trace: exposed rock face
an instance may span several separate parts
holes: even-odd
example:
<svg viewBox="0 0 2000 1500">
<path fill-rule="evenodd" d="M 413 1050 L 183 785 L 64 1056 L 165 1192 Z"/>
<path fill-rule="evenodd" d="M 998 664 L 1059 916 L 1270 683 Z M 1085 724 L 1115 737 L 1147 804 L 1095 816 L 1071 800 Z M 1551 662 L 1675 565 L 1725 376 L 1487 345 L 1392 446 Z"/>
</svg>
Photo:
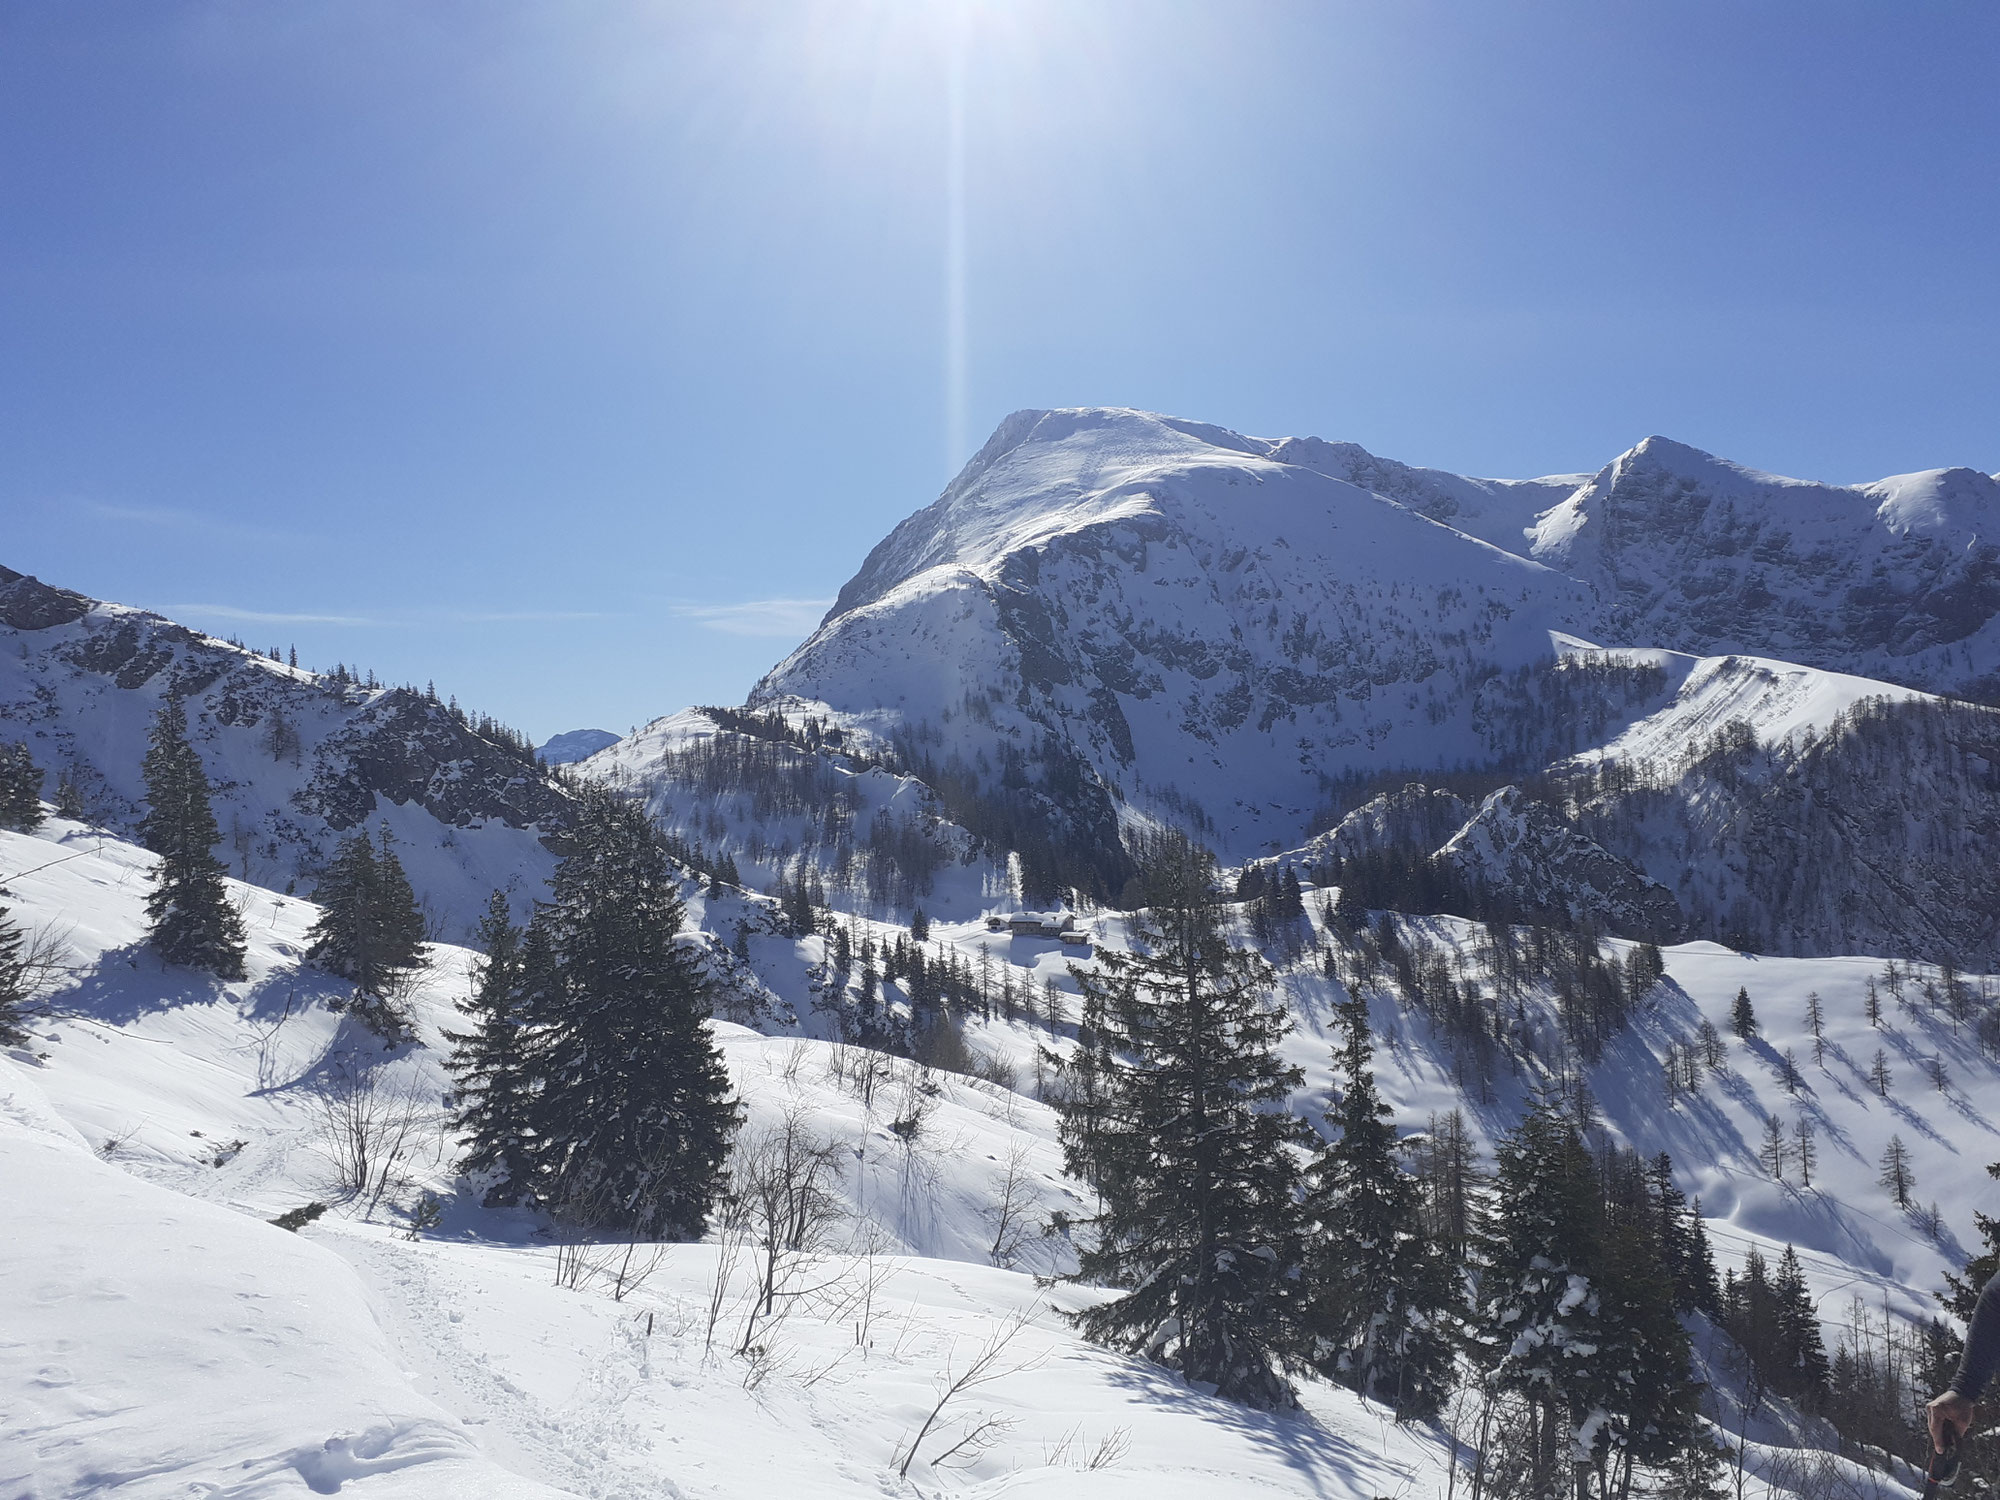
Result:
<svg viewBox="0 0 2000 1500">
<path fill-rule="evenodd" d="M 1595 587 L 1603 610 L 1594 625 L 1596 637 L 1704 655 L 1744 651 L 1938 691 L 1987 687 L 2000 659 L 2000 480 L 1964 468 L 1927 471 L 1854 488 L 1803 482 L 1746 469 L 1655 436 L 1618 458 L 1538 521 L 1529 554 Z"/>
<path fill-rule="evenodd" d="M 1536 921 L 1670 943 L 1682 936 L 1684 918 L 1674 894 L 1629 861 L 1611 853 L 1563 821 L 1551 808 L 1528 798 L 1515 786 L 1492 793 L 1473 816 L 1433 857 L 1475 893 L 1488 913 L 1517 921 Z"/>
<path fill-rule="evenodd" d="M 486 737 L 455 712 L 411 689 L 367 689 L 288 667 L 150 613 L 95 601 L 7 570 L 0 572 L 0 738 L 21 738 L 47 773 L 73 777 L 94 820 L 129 832 L 144 811 L 140 765 L 152 719 L 168 692 L 185 699 L 192 736 L 211 781 L 225 842 L 217 851 L 235 875 L 274 887 L 311 887 L 338 834 L 385 824 L 403 844 L 402 859 L 443 934 L 468 934 L 492 888 L 514 889 L 525 906 L 554 864 L 541 839 L 567 825 L 568 796 L 527 751 Z"/>
<path fill-rule="evenodd" d="M 557 829 L 567 822 L 568 797 L 537 768 L 517 754 L 477 735 L 441 705 L 408 688 L 397 688 L 379 693 L 322 743 L 316 757 L 318 770 L 299 803 L 321 813 L 336 830 L 356 826 L 376 810 L 378 799 L 421 806 L 441 823 L 460 829 L 493 820 L 513 828 Z"/>
<path fill-rule="evenodd" d="M 82 595 L 45 584 L 31 576 L 0 566 L 0 623 L 21 630 L 38 630 L 80 619 L 91 607 L 93 601 Z"/>
<path fill-rule="evenodd" d="M 756 706 L 829 713 L 995 792 L 1009 782 L 1046 791 L 1055 819 L 1100 842 L 1131 809 L 1189 825 L 1227 851 L 1256 852 L 1296 840 L 1320 799 L 1323 777 L 1391 765 L 1438 768 L 1492 758 L 1473 721 L 1473 689 L 1495 675 L 1554 658 L 1551 630 L 1592 608 L 1589 591 L 1563 576 L 1283 455 L 1289 446 L 1132 411 L 1022 412 L 1009 419 L 939 501 L 897 527 L 870 555 L 813 638 L 770 673 L 751 698 Z"/>
</svg>

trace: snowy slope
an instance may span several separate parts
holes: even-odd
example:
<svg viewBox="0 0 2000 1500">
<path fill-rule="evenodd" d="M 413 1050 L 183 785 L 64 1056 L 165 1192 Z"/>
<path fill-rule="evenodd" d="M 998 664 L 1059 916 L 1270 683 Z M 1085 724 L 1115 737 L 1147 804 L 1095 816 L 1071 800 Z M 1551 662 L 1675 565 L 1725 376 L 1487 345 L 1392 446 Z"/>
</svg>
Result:
<svg viewBox="0 0 2000 1500">
<path fill-rule="evenodd" d="M 75 778 L 87 815 L 108 828 L 130 832 L 143 812 L 142 760 L 154 715 L 169 690 L 184 696 L 193 744 L 204 760 L 224 841 L 218 852 L 235 875 L 269 886 L 308 889 L 343 832 L 387 825 L 434 928 L 446 936 L 467 936 L 494 888 L 516 892 L 523 907 L 554 866 L 540 835 L 563 825 L 568 799 L 529 755 L 483 736 L 446 706 L 407 689 L 368 689 L 291 667 L 140 610 L 92 600 L 0 568 L 0 739 L 22 739 L 46 775 L 44 797 L 53 797 L 60 775 Z"/>
<path fill-rule="evenodd" d="M 1284 445 L 1139 412 L 1090 410 L 1016 413 L 937 502 L 895 529 L 842 591 L 825 624 L 757 687 L 753 704 L 826 705 L 844 722 L 915 741 L 993 785 L 1010 758 L 1073 757 L 1103 786 L 1145 811 L 1192 803 L 1206 810 L 1224 847 L 1252 850 L 1301 831 L 1325 776 L 1377 765 L 1443 766 L 1490 757 L 1467 715 L 1467 689 L 1484 675 L 1552 657 L 1550 630 L 1588 611 L 1589 591 L 1556 573 L 1279 454 Z"/>
<path fill-rule="evenodd" d="M 933 791 L 921 782 L 828 748 L 815 749 L 726 729 L 704 710 L 691 709 L 653 722 L 581 763 L 581 772 L 641 796 L 657 824 L 717 861 L 727 856 L 748 888 L 772 892 L 804 863 L 816 871 L 828 903 L 838 909 L 886 917 L 919 906 L 934 915 L 970 916 L 1014 904 L 1004 851 L 992 850 L 946 818 Z"/>
<path fill-rule="evenodd" d="M 1529 554 L 1594 587 L 1603 605 L 1598 637 L 1707 655 L 1744 651 L 1941 691 L 1985 684 L 2000 662 L 2000 479 L 1965 468 L 1933 470 L 1850 487 L 1795 480 L 1744 468 L 1667 439 L 1650 437 L 1611 463 L 1537 521 Z"/>
<path fill-rule="evenodd" d="M 952 1419 L 990 1414 L 1015 1424 L 967 1469 L 912 1467 L 928 1490 L 972 1494 L 1441 1494 L 1440 1439 L 1427 1429 L 1397 1429 L 1348 1394 L 1308 1383 L 1304 1418 L 1251 1415 L 1186 1392 L 1165 1375 L 1077 1342 L 1055 1313 L 1092 1293 L 1038 1288 L 1026 1271 L 1055 1264 L 1032 1241 L 1016 1270 L 991 1266 L 995 1213 L 1011 1169 L 1036 1220 L 1078 1192 L 1060 1179 L 1050 1111 L 1033 1099 L 834 1044 L 721 1027 L 732 1076 L 751 1110 L 746 1140 L 791 1120 L 850 1148 L 840 1190 L 848 1215 L 821 1267 L 839 1291 L 800 1304 L 761 1360 L 732 1354 L 748 1287 L 739 1261 L 711 1348 L 708 1315 L 722 1248 L 677 1246 L 627 1299 L 554 1285 L 552 1251 L 525 1215 L 482 1211 L 450 1177 L 448 1144 L 428 1134 L 379 1204 L 346 1203 L 295 1238 L 259 1221 L 329 1191 L 312 1084 L 354 1075 L 435 1102 L 444 1086 L 436 1049 L 471 957 L 446 948 L 414 998 L 423 1046 L 390 1055 L 323 1006 L 337 987 L 296 968 L 310 905 L 240 887 L 252 939 L 248 980 L 218 987 L 164 972 L 136 944 L 147 855 L 59 821 L 40 839 L 0 833 L 0 865 L 17 917 L 65 932 L 71 969 L 29 1051 L 1 1059 L 0 1167 L 10 1199 L 37 1209 L 2 1249 L 10 1284 L 39 1290 L 0 1348 L 0 1388 L 22 1436 L 0 1444 L 0 1474 L 35 1473 L 45 1495 L 87 1494 L 107 1473 L 142 1475 L 131 1493 L 291 1494 L 341 1481 L 359 1495 L 534 1494 L 540 1484 L 588 1495 L 881 1494 L 939 1379 L 1030 1311 L 1008 1350 L 1008 1374 Z M 1797 1244 L 1833 1341 L 1852 1297 L 1899 1317 L 1926 1317 L 1943 1271 L 1961 1260 L 1973 1209 L 2000 1209 L 2000 1190 L 1977 1169 L 2000 1150 L 2000 1076 L 1919 999 L 1869 1026 L 1861 1000 L 1874 960 L 1762 960 L 1697 943 L 1668 950 L 1668 982 L 1586 1076 L 1612 1138 L 1675 1157 L 1683 1189 L 1701 1197 L 1720 1259 Z M 1480 1087 L 1422 1013 L 1380 987 L 1369 991 L 1382 1089 L 1405 1130 L 1459 1107 L 1483 1144 L 1511 1123 L 1533 1078 L 1500 1072 Z M 1280 976 L 1309 1120 L 1327 1101 L 1332 1006 L 1344 995 L 1318 959 L 1330 936 L 1315 920 Z M 1665 1094 L 1660 1060 L 1726 1014 L 1738 985 L 1751 990 L 1763 1027 L 1690 1097 Z M 1771 1179 L 1756 1158 L 1764 1118 L 1815 1121 L 1821 1150 L 1812 1185 Z M 1942 1204 L 1938 1237 L 1888 1203 L 1874 1166 L 1892 1134 L 1909 1147 L 1923 1200 Z M 1410 939 L 1459 953 L 1478 972 L 1480 929 L 1444 917 L 1406 924 Z M 975 1046 L 1019 1065 L 1044 1032 L 999 1020 L 970 1027 Z M 1007 938 L 993 956 L 1040 978 L 1062 962 L 1053 941 Z M 414 1241 L 399 1228 L 425 1190 L 441 1197 L 443 1223 Z M 991 936 L 973 922 L 940 925 L 934 942 L 972 953 Z M 1812 1435 L 1775 1410 L 1752 1433 L 1768 1446 Z M 1892 1059 L 1896 1087 L 1878 1099 L 1864 1076 L 1877 1046 Z M 1808 991 L 1823 1001 L 1822 1063 L 1804 1019 Z M 887 1126 L 921 1108 L 920 1152 Z M 1950 1059 L 1942 1092 L 1919 1073 L 1933 1052 Z M 1547 995 L 1529 1000 L 1529 1023 L 1553 1034 Z M 1117 946 L 1125 919 L 1105 914 L 1094 931 Z M 1794 1094 L 1781 1077 L 1788 1049 L 1802 1078 Z"/>
<path fill-rule="evenodd" d="M 813 1274 L 828 1286 L 760 1336 L 761 1357 L 733 1353 L 751 1291 L 743 1258 L 726 1281 L 713 1348 L 706 1328 L 723 1248 L 677 1245 L 627 1298 L 555 1285 L 553 1251 L 524 1214 L 480 1210 L 451 1179 L 448 1145 L 430 1131 L 373 1208 L 347 1202 L 294 1237 L 260 1221 L 330 1191 L 312 1085 L 351 1076 L 434 1105 L 444 1085 L 437 1048 L 471 956 L 443 947 L 414 999 L 423 1046 L 389 1055 L 322 1003 L 335 987 L 296 968 L 310 904 L 236 887 L 252 936 L 247 980 L 214 986 L 164 972 L 137 946 L 146 854 L 55 821 L 41 838 L 0 834 L 0 863 L 16 918 L 66 934 L 70 970 L 29 1050 L 0 1057 L 0 1185 L 31 1226 L 0 1245 L 7 1284 L 33 1293 L 0 1342 L 0 1480 L 10 1495 L 233 1495 L 861 1496 L 895 1492 L 902 1451 L 937 1399 L 938 1382 L 996 1339 L 1007 1340 L 1002 1378 L 948 1411 L 909 1469 L 920 1492 L 1051 1495 L 1304 1495 L 1360 1497 L 1435 1489 L 1442 1449 L 1432 1434 L 1398 1431 L 1347 1393 L 1311 1387 L 1306 1418 L 1249 1415 L 1076 1339 L 1058 1313 L 1094 1294 L 1040 1288 L 1028 1271 L 991 1266 L 995 1206 L 1010 1170 L 1031 1185 L 1020 1202 L 1034 1219 L 1066 1201 L 1047 1107 L 974 1080 L 940 1078 L 861 1050 L 720 1027 L 732 1075 L 750 1110 L 745 1141 L 792 1118 L 844 1146 L 846 1222 Z M 445 1205 L 439 1230 L 412 1241 L 400 1226 L 427 1189 Z M 991 1448 L 931 1463 L 987 1416 L 1000 1419 Z M 922 1101 L 916 1153 L 887 1126 Z M 863 1062 L 877 1074 L 864 1103 Z"/>
</svg>

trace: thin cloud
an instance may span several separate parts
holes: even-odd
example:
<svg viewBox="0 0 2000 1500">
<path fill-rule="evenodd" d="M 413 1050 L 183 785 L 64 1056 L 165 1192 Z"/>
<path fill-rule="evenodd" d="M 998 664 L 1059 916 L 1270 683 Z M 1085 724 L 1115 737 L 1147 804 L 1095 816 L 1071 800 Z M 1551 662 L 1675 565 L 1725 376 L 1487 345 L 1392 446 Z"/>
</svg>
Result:
<svg viewBox="0 0 2000 1500">
<path fill-rule="evenodd" d="M 695 621 L 706 629 L 741 636 L 797 638 L 812 633 L 833 601 L 829 599 L 776 598 L 715 605 L 682 605 L 673 607 L 675 615 Z"/>
<path fill-rule="evenodd" d="M 485 611 L 445 609 L 398 615 L 347 615 L 331 613 L 266 611 L 212 603 L 184 603 L 165 606 L 161 612 L 169 615 L 271 624 L 320 624 L 357 627 L 405 627 L 441 624 L 549 623 L 618 618 L 614 614 L 601 611 Z"/>
<path fill-rule="evenodd" d="M 435 617 L 453 623 L 541 623 L 612 619 L 623 617 L 617 613 L 601 611 L 529 611 L 509 612 L 445 611 Z"/>
<path fill-rule="evenodd" d="M 310 536 L 297 532 L 220 519 L 195 512 L 168 507 L 121 505 L 87 501 L 84 509 L 103 519 L 187 534 L 228 538 L 241 541 L 279 542 L 294 543 L 313 540 Z"/>
<path fill-rule="evenodd" d="M 293 624 L 326 624 L 348 626 L 372 626 L 388 623 L 376 618 L 305 612 L 282 612 L 251 610 L 229 605 L 201 603 L 185 603 L 165 606 L 161 612 L 169 616 L 184 616 L 258 623 Z"/>
</svg>

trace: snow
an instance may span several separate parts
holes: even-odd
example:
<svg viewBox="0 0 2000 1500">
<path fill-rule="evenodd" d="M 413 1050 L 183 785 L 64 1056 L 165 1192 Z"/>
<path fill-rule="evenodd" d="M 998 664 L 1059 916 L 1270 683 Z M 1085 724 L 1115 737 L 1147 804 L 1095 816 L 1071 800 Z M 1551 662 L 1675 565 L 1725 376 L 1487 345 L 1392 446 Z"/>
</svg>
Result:
<svg viewBox="0 0 2000 1500">
<path fill-rule="evenodd" d="M 952 1440 L 987 1414 L 1003 1421 L 996 1443 L 964 1468 L 911 1465 L 919 1493 L 1070 1495 L 1366 1495 L 1441 1493 L 1443 1441 L 1333 1388 L 1306 1382 L 1303 1416 L 1251 1415 L 1188 1390 L 1163 1372 L 1080 1342 L 1059 1316 L 1097 1293 L 1038 1285 L 1033 1274 L 1066 1265 L 1061 1245 L 1029 1237 L 1011 1268 L 991 1264 L 996 1209 L 1011 1163 L 1036 1222 L 1082 1191 L 1062 1178 L 1051 1111 L 1032 1097 L 812 1038 L 717 1026 L 752 1137 L 789 1119 L 844 1147 L 839 1235 L 815 1269 L 830 1290 L 802 1301 L 756 1359 L 734 1354 L 748 1282 L 739 1260 L 711 1348 L 707 1314 L 722 1246 L 669 1246 L 653 1276 L 623 1299 L 555 1285 L 552 1249 L 528 1215 L 478 1208 L 434 1137 L 374 1212 L 346 1202 L 295 1236 L 262 1221 L 330 1192 L 312 1085 L 356 1072 L 433 1101 L 445 1088 L 438 1049 L 473 956 L 444 946 L 413 998 L 422 1046 L 388 1054 L 324 1003 L 342 988 L 298 967 L 311 904 L 232 883 L 251 936 L 248 978 L 221 986 L 163 970 L 138 944 L 148 854 L 58 819 L 36 838 L 0 833 L 0 869 L 17 919 L 64 935 L 70 973 L 29 1048 L 0 1058 L 0 1185 L 24 1211 L 0 1251 L 6 1286 L 30 1288 L 0 1345 L 0 1406 L 22 1415 L 0 1453 L 7 1494 L 82 1496 L 125 1476 L 130 1494 L 597 1495 L 884 1494 L 945 1373 L 1015 1325 L 1005 1376 L 948 1414 Z M 1671 1150 L 1683 1190 L 1700 1196 L 1720 1263 L 1794 1243 L 1832 1334 L 1850 1297 L 1903 1318 L 1929 1317 L 1944 1270 L 1961 1262 L 1973 1210 L 2000 1211 L 2000 1189 L 1979 1170 L 2000 1144 L 2000 1073 L 1936 1016 L 1886 1003 L 1883 1027 L 1868 1026 L 1860 1000 L 1876 959 L 1771 959 L 1690 943 L 1666 950 L 1668 980 L 1588 1075 L 1607 1131 L 1643 1151 Z M 1487 1145 L 1516 1116 L 1528 1081 L 1501 1074 L 1487 1095 L 1465 1088 L 1422 1016 L 1371 995 L 1380 1088 L 1405 1130 L 1456 1107 Z M 1328 1096 L 1334 986 L 1308 952 L 1280 973 L 1309 1120 Z M 1738 986 L 1749 988 L 1763 1029 L 1692 1097 L 1669 1103 L 1658 1078 L 1664 1049 L 1725 1020 Z M 1769 1113 L 1818 1122 L 1821 1158 L 1811 1188 L 1765 1175 L 1754 1148 Z M 935 924 L 933 943 L 989 951 L 1035 980 L 1062 971 L 1061 943 L 994 935 L 970 919 Z M 1878 1157 L 1893 1133 L 1909 1148 L 1922 1199 L 1940 1199 L 1946 1235 L 1934 1242 L 1875 1185 Z M 1043 1031 L 997 1020 L 968 1027 L 975 1048 L 1026 1069 Z M 1799 1435 L 1777 1411 L 1752 1431 L 1767 1469 Z M 1469 953 L 1476 925 L 1433 917 L 1411 925 Z M 1864 1079 L 1876 1045 L 1893 1057 L 1898 1088 L 1880 1100 Z M 407 1238 L 408 1211 L 426 1190 L 444 1204 L 437 1229 Z M 1824 1002 L 1826 1062 L 1816 1066 L 1804 1015 L 1808 990 Z M 1934 1052 L 1951 1060 L 1948 1090 L 1933 1092 L 1918 1066 Z M 1096 940 L 1121 945 L 1126 919 L 1106 912 L 1091 921 Z M 920 1152 L 887 1126 L 921 1112 Z M 1805 1082 L 1787 1094 L 1778 1061 L 1791 1049 Z M 1546 997 L 1529 1002 L 1536 1024 L 1553 1024 Z"/>
<path fill-rule="evenodd" d="M 84 1494 L 282 1496 L 862 1496 L 894 1492 L 902 1450 L 936 1401 L 940 1379 L 1014 1326 L 998 1379 L 948 1411 L 909 1469 L 917 1493 L 1125 1496 L 1272 1495 L 1367 1496 L 1434 1489 L 1443 1450 L 1434 1433 L 1399 1429 L 1348 1393 L 1311 1385 L 1304 1416 L 1253 1415 L 1188 1390 L 1164 1372 L 1080 1342 L 1060 1315 L 1098 1294 L 1036 1283 L 1051 1261 L 1035 1246 L 1012 1271 L 988 1263 L 998 1181 L 1018 1154 L 1036 1218 L 1077 1191 L 1061 1181 L 1050 1111 L 1037 1102 L 973 1080 L 918 1077 L 908 1064 L 884 1058 L 872 1108 L 836 1075 L 834 1045 L 717 1027 L 754 1134 L 791 1114 L 848 1146 L 843 1239 L 814 1269 L 830 1289 L 803 1301 L 750 1360 L 733 1354 L 749 1282 L 739 1261 L 712 1349 L 706 1315 L 722 1251 L 716 1243 L 668 1247 L 654 1275 L 624 1299 L 554 1285 L 552 1250 L 525 1214 L 482 1210 L 452 1181 L 445 1153 L 428 1148 L 372 1216 L 346 1203 L 294 1235 L 263 1221 L 330 1191 L 310 1085 L 350 1069 L 434 1100 L 444 1084 L 436 1045 L 468 983 L 469 954 L 444 947 L 412 998 L 424 1046 L 388 1054 L 323 1004 L 340 986 L 304 980 L 296 961 L 312 906 L 235 884 L 251 935 L 248 979 L 220 986 L 165 972 L 135 945 L 149 855 L 55 819 L 36 838 L 0 833 L 0 865 L 16 919 L 65 932 L 71 975 L 27 1049 L 0 1057 L 0 1187 L 20 1212 L 0 1251 L 12 1311 L 0 1342 L 0 1492 L 43 1499 Z M 997 1441 L 962 1467 L 929 1461 L 990 1415 Z M 916 1156 L 884 1127 L 916 1096 L 930 1105 Z M 411 1240 L 406 1211 L 425 1190 L 444 1200 L 439 1229 Z"/>
<path fill-rule="evenodd" d="M 1664 667 L 1677 688 L 1672 702 L 1576 759 L 1669 760 L 1733 722 L 1748 725 L 1762 746 L 1780 745 L 1829 731 L 1838 717 L 1865 700 L 1936 701 L 1935 696 L 1877 680 L 1748 655 L 1696 658 L 1669 652 L 1618 650 L 1575 650 L 1566 654 L 1585 659 L 1595 656 L 1646 662 Z"/>
<path fill-rule="evenodd" d="M 618 741 L 619 736 L 612 732 L 599 729 L 578 729 L 555 735 L 538 748 L 537 755 L 546 765 L 571 764 L 583 760 Z"/>
</svg>

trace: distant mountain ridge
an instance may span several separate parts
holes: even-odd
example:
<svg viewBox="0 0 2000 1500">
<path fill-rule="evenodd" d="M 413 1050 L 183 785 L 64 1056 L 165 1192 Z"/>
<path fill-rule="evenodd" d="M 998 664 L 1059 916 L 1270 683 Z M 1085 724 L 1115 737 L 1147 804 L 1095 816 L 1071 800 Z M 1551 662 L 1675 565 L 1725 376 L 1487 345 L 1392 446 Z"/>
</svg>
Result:
<svg viewBox="0 0 2000 1500">
<path fill-rule="evenodd" d="M 555 863 L 543 840 L 567 826 L 569 798 L 523 742 L 513 742 L 422 692 L 304 671 L 142 610 L 99 601 L 0 566 L 0 739 L 21 739 L 47 775 L 43 794 L 52 798 L 59 775 L 74 780 L 90 819 L 126 833 L 135 828 L 144 806 L 139 769 L 154 713 L 169 691 L 185 699 L 193 740 L 211 781 L 224 844 L 217 851 L 234 875 L 268 887 L 309 889 L 342 833 L 389 827 L 435 931 L 450 937 L 468 936 L 493 889 L 511 889 L 524 909 Z"/>
</svg>

